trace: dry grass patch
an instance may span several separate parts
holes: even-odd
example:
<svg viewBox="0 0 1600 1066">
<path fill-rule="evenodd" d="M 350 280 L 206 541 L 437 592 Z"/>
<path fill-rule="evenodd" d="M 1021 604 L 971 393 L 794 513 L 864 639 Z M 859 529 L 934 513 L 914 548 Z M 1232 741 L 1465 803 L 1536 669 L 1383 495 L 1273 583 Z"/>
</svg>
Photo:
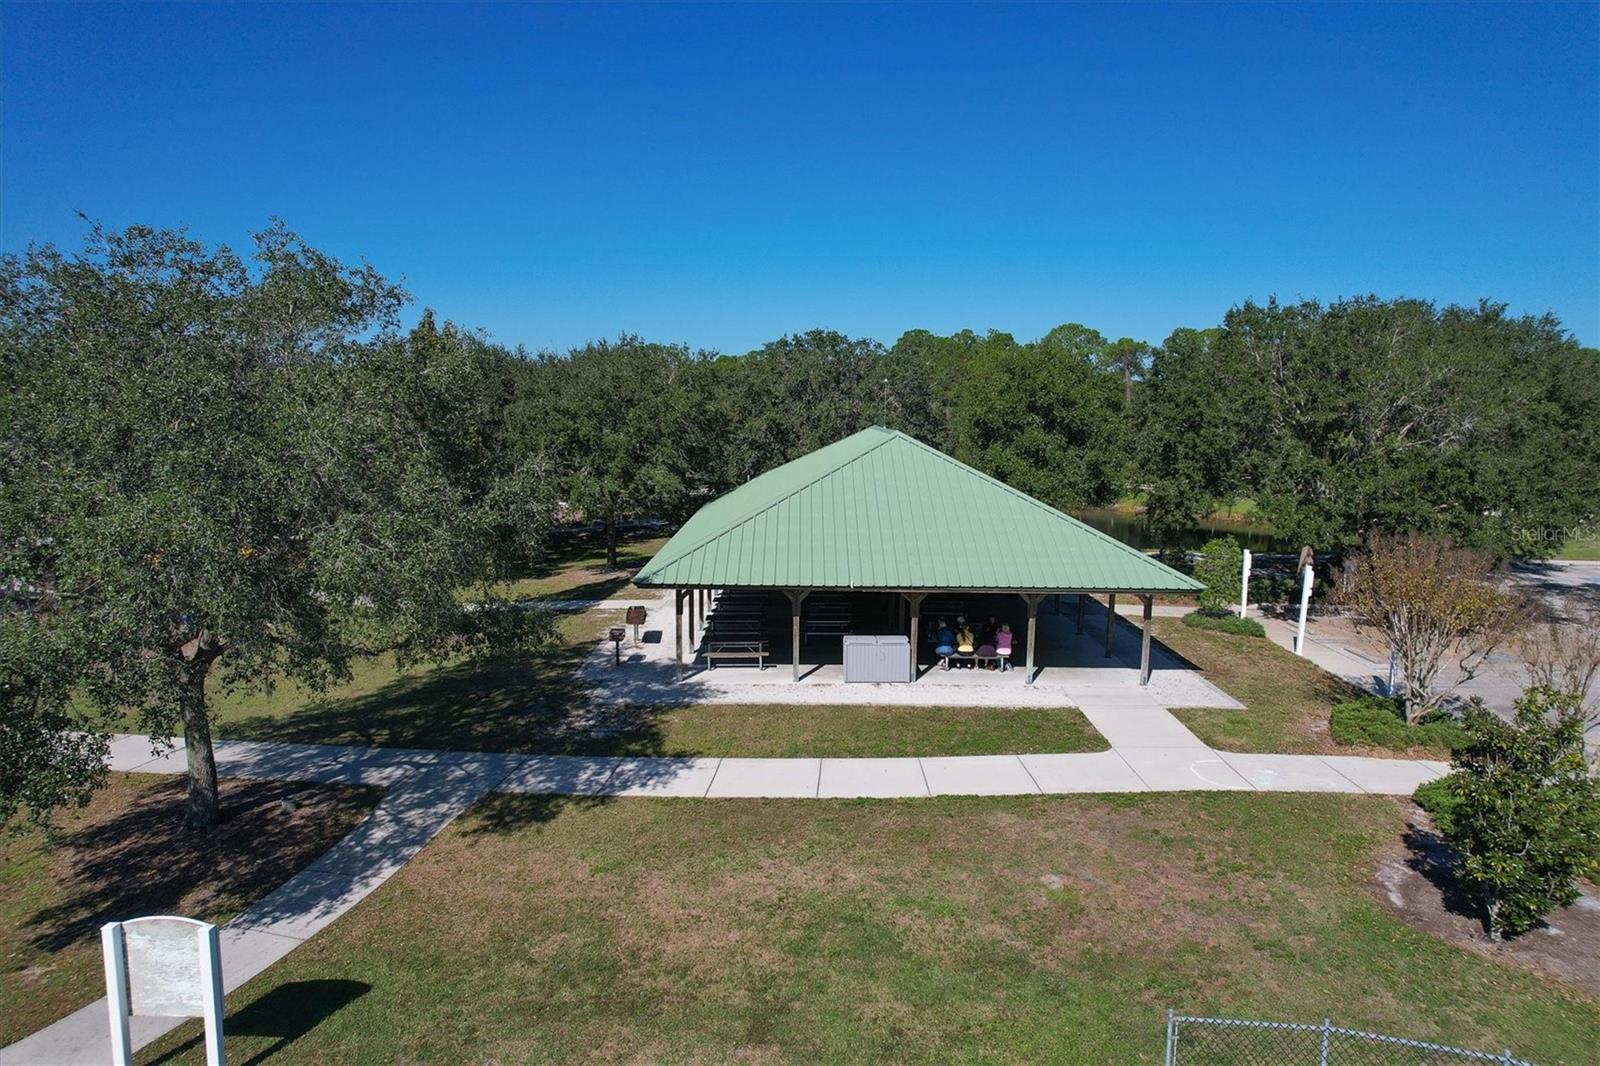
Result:
<svg viewBox="0 0 1600 1066">
<path fill-rule="evenodd" d="M 375 789 L 224 780 L 220 788 L 223 824 L 211 833 L 184 831 L 180 823 L 184 786 L 182 778 L 115 774 L 87 808 L 62 820 L 60 838 L 53 843 L 38 832 L 0 840 L 0 947 L 5 961 L 0 976 L 0 1047 L 14 1041 L 97 998 L 103 991 L 98 929 L 104 922 L 149 914 L 177 914 L 220 923 L 250 905 L 327 849 L 368 813 L 379 795 Z"/>
</svg>

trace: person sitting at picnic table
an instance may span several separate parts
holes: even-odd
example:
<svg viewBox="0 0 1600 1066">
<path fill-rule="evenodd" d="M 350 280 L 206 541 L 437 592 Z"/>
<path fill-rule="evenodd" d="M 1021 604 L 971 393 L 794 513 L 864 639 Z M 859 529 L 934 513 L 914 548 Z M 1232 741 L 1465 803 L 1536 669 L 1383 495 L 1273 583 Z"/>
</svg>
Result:
<svg viewBox="0 0 1600 1066">
<path fill-rule="evenodd" d="M 988 660 L 988 665 L 984 668 L 996 668 L 998 664 L 997 649 L 994 637 L 980 637 L 978 646 L 975 654 L 978 661 Z"/>
<path fill-rule="evenodd" d="M 999 660 L 999 668 L 1003 671 L 1009 668 L 1009 658 L 1012 652 L 1013 642 L 1013 635 L 1009 624 L 1001 624 L 995 638 L 995 653 Z"/>
<path fill-rule="evenodd" d="M 970 628 L 963 624 L 957 634 L 956 639 L 956 652 L 961 655 L 971 657 L 975 650 L 975 638 Z"/>
<path fill-rule="evenodd" d="M 944 619 L 940 618 L 937 623 L 935 641 L 935 654 L 940 658 L 945 669 L 949 668 L 949 656 L 955 652 L 955 636 Z"/>
<path fill-rule="evenodd" d="M 999 626 L 995 617 L 991 615 L 979 628 L 978 639 L 980 645 L 992 644 L 999 630 Z"/>
</svg>

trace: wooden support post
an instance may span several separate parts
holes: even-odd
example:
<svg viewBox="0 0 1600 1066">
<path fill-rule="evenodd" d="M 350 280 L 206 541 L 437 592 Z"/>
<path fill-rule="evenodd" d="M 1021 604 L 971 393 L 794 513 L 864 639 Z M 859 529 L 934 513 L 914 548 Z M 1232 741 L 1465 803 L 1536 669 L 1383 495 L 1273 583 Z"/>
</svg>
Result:
<svg viewBox="0 0 1600 1066">
<path fill-rule="evenodd" d="M 692 589 L 688 591 L 688 644 L 692 657 L 698 646 L 696 635 L 698 609 L 697 590 Z"/>
<path fill-rule="evenodd" d="M 920 607 L 927 593 L 905 593 L 903 598 L 909 617 L 909 681 L 917 681 L 919 674 L 919 645 Z"/>
<path fill-rule="evenodd" d="M 1076 613 L 1076 633 L 1082 636 L 1084 629 L 1084 620 L 1086 595 L 1081 592 L 1077 594 Z"/>
<path fill-rule="evenodd" d="M 1140 596 L 1142 603 L 1141 649 L 1140 680 L 1141 685 L 1147 685 L 1150 677 L 1151 645 L 1151 623 L 1153 612 L 1153 596 L 1149 595 Z"/>
<path fill-rule="evenodd" d="M 1107 616 L 1104 643 L 1104 654 L 1107 658 L 1112 655 L 1112 651 L 1116 616 L 1116 593 L 1108 593 Z"/>
<path fill-rule="evenodd" d="M 1043 596 L 1036 594 L 1024 595 L 1027 606 L 1027 630 L 1024 684 L 1030 686 L 1034 683 L 1038 603 Z"/>
<path fill-rule="evenodd" d="M 675 650 L 677 679 L 681 681 L 684 675 L 684 663 L 683 659 L 684 643 L 683 615 L 684 595 L 683 590 L 674 588 L 675 614 Z"/>
<path fill-rule="evenodd" d="M 785 590 L 791 602 L 792 646 L 792 654 L 793 680 L 797 683 L 800 679 L 801 627 L 801 607 L 804 599 L 808 594 L 809 590 Z"/>
</svg>

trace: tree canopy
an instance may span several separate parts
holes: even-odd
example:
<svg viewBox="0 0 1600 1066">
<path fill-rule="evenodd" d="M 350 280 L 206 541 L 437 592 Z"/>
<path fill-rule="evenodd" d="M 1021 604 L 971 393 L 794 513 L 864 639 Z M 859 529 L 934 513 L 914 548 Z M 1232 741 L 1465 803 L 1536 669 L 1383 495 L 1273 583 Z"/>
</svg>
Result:
<svg viewBox="0 0 1600 1066">
<path fill-rule="evenodd" d="M 1225 499 L 1249 494 L 1279 534 L 1332 549 L 1353 549 L 1373 533 L 1424 532 L 1503 555 L 1544 553 L 1536 531 L 1574 527 L 1594 514 L 1600 475 L 1600 353 L 1579 347 L 1552 317 L 1510 316 L 1502 304 L 1439 308 L 1425 301 L 1364 298 L 1332 303 L 1246 303 L 1228 312 L 1220 329 L 1204 334 L 1180 330 L 1157 352 L 1151 368 L 1142 429 L 1148 434 L 1143 460 L 1153 523 L 1183 525 Z"/>
<path fill-rule="evenodd" d="M 258 234 L 250 260 L 169 231 L 95 232 L 81 255 L 42 248 L 0 260 L 0 436 L 5 482 L 0 504 L 0 568 L 13 590 L 4 603 L 7 709 L 28 705 L 31 725 L 60 738 L 63 726 L 89 724 L 68 702 L 74 694 L 111 717 L 131 714 L 145 733 L 185 736 L 190 773 L 187 819 L 203 827 L 217 818 L 207 681 L 259 685 L 287 676 L 315 686 L 346 674 L 352 657 L 388 648 L 404 659 L 474 650 L 532 636 L 532 613 L 463 610 L 457 590 L 498 576 L 494 546 L 537 538 L 544 516 L 536 477 L 504 460 L 493 397 L 500 355 L 454 330 L 435 332 L 429 319 L 410 338 L 397 335 L 395 318 L 406 294 L 367 266 L 347 267 L 276 225 Z M 52 647 L 62 654 L 53 668 L 27 649 Z M 20 802 L 46 802 L 50 794 L 22 788 Z"/>
</svg>

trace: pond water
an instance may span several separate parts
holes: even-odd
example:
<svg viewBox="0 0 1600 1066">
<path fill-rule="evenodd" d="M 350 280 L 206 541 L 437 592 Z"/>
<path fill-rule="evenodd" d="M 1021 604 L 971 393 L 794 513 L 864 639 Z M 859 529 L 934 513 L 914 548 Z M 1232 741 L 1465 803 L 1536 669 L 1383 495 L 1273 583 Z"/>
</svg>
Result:
<svg viewBox="0 0 1600 1066">
<path fill-rule="evenodd" d="M 1298 550 L 1297 546 L 1275 535 L 1269 527 L 1243 520 L 1213 517 L 1204 520 L 1181 533 L 1176 547 L 1198 549 L 1211 539 L 1221 536 L 1230 536 L 1253 552 L 1293 552 Z M 1147 528 L 1142 514 L 1103 508 L 1087 508 L 1073 512 L 1074 516 L 1086 524 L 1136 548 L 1146 550 L 1160 547 Z"/>
</svg>

